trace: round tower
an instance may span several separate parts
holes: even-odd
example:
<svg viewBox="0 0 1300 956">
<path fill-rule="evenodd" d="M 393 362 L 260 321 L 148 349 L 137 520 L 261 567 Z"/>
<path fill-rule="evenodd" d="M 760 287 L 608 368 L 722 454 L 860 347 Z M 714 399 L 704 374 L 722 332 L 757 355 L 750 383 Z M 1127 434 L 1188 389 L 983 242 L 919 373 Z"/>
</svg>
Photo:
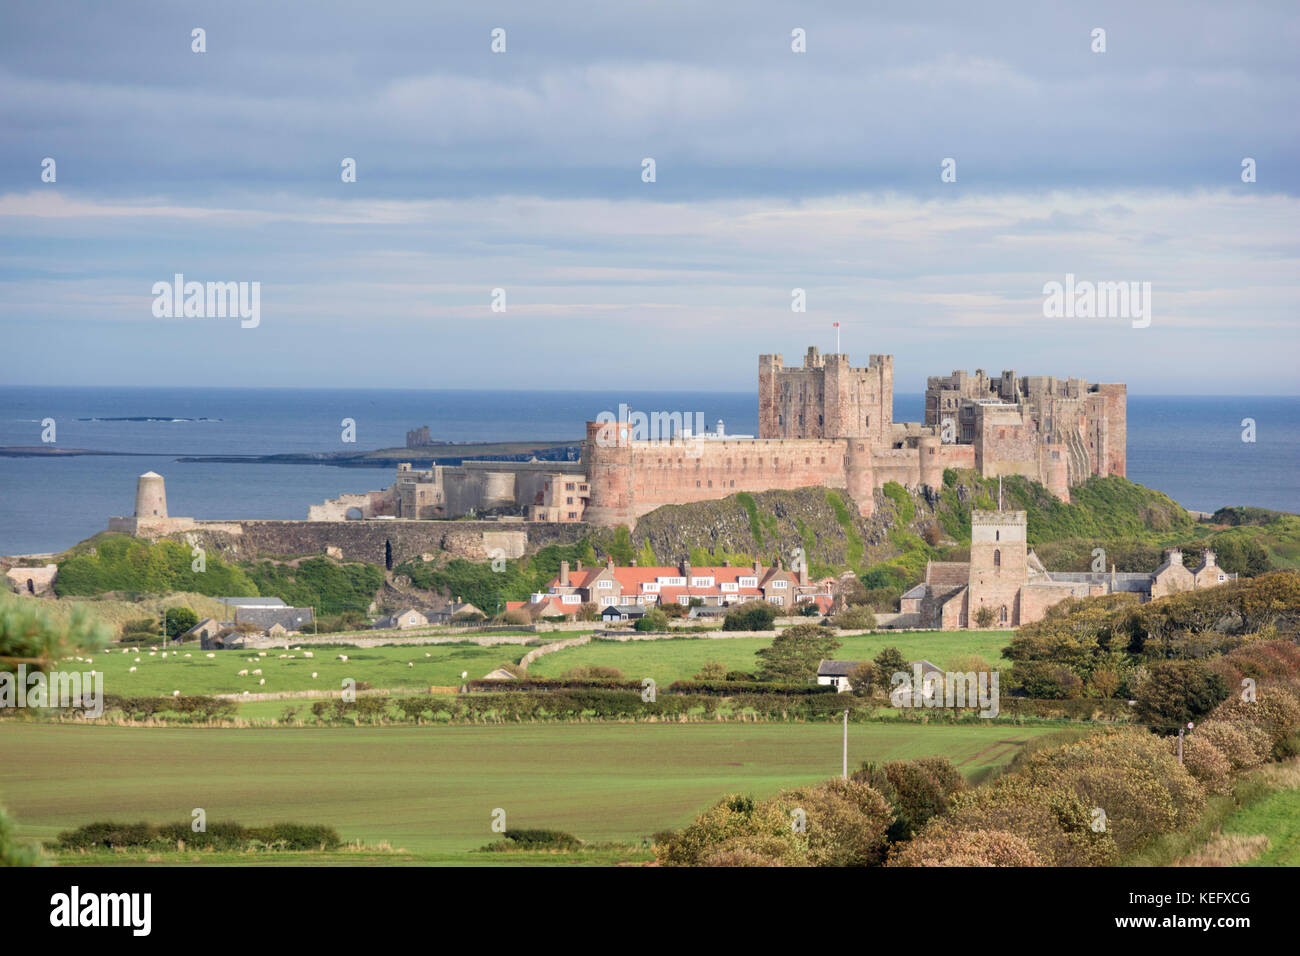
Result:
<svg viewBox="0 0 1300 956">
<path fill-rule="evenodd" d="M 634 525 L 636 520 L 632 482 L 632 462 L 629 425 L 625 422 L 587 422 L 587 438 L 583 446 L 582 458 L 590 486 L 590 495 L 584 514 L 585 520 L 597 525 L 610 526 L 621 524 Z"/>
<path fill-rule="evenodd" d="M 940 453 L 941 444 L 939 436 L 932 434 L 921 435 L 918 441 L 919 465 L 919 482 L 937 492 L 942 488 L 943 478 L 943 459 Z"/>
<path fill-rule="evenodd" d="M 874 470 L 872 462 L 872 444 L 860 438 L 846 439 L 845 475 L 846 479 L 846 490 L 856 503 L 861 516 L 868 517 L 874 512 Z"/>
<path fill-rule="evenodd" d="M 138 481 L 134 515 L 137 518 L 164 518 L 168 517 L 166 502 L 164 479 L 161 475 L 151 471 L 140 476 Z"/>
</svg>

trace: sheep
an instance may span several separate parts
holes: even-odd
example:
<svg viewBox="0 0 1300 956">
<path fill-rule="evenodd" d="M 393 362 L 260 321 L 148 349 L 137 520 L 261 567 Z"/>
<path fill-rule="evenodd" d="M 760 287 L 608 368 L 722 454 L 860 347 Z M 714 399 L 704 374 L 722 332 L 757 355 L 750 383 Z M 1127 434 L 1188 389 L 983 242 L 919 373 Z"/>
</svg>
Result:
<svg viewBox="0 0 1300 956">
<path fill-rule="evenodd" d="M 180 691 L 178 690 L 174 690 L 173 693 L 172 697 L 179 697 L 180 695 Z"/>
<path fill-rule="evenodd" d="M 313 652 L 307 651 L 309 652 L 304 652 L 304 657 L 306 658 L 310 658 L 314 657 Z"/>
<path fill-rule="evenodd" d="M 263 673 L 262 669 L 254 669 L 251 673 L 255 676 L 259 676 Z"/>
<path fill-rule="evenodd" d="M 139 663 L 141 662 L 141 658 L 137 657 L 135 658 L 134 659 L 135 663 Z"/>
<path fill-rule="evenodd" d="M 413 662 L 408 662 L 408 668 L 413 668 Z"/>
<path fill-rule="evenodd" d="M 206 657 L 210 659 L 215 658 L 215 653 L 208 653 L 207 652 Z"/>
<path fill-rule="evenodd" d="M 192 657 L 193 656 L 189 653 L 187 653 L 183 656 L 188 659 Z"/>
<path fill-rule="evenodd" d="M 156 656 L 156 651 L 151 651 L 149 655 L 150 656 Z"/>
<path fill-rule="evenodd" d="M 287 655 L 282 654 L 281 656 L 280 654 L 278 659 L 285 659 L 289 656 Z"/>
<path fill-rule="evenodd" d="M 318 677 L 318 673 L 316 672 L 312 672 L 311 676 L 314 680 Z"/>
<path fill-rule="evenodd" d="M 259 685 L 264 685 L 265 683 L 265 679 L 263 678 L 259 680 Z"/>
<path fill-rule="evenodd" d="M 267 652 L 263 651 L 262 651 L 257 655 L 260 657 L 265 657 L 267 656 Z"/>
<path fill-rule="evenodd" d="M 431 654 L 427 652 L 425 654 L 426 659 L 427 658 L 431 657 Z"/>
<path fill-rule="evenodd" d="M 89 664 L 93 663 L 93 659 L 91 658 L 86 658 L 83 663 Z"/>
<path fill-rule="evenodd" d="M 136 672 L 137 668 L 133 666 L 129 668 L 128 673 L 132 673 Z"/>
<path fill-rule="evenodd" d="M 244 669 L 238 672 L 237 676 L 248 676 L 249 672 L 248 669 Z"/>
<path fill-rule="evenodd" d="M 339 654 L 338 659 L 345 662 L 349 659 L 347 655 L 340 655 Z"/>
</svg>

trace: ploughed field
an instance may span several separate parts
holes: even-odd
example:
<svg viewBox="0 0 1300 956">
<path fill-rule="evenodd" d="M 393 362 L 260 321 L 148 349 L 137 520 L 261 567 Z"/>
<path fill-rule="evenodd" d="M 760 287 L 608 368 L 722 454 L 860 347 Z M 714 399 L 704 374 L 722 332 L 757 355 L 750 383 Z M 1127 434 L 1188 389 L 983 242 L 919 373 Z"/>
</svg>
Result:
<svg viewBox="0 0 1300 956">
<path fill-rule="evenodd" d="M 839 774 L 842 729 L 836 724 L 540 724 L 530 725 L 247 729 L 151 728 L 6 721 L 0 724 L 0 798 L 25 838 L 47 840 L 66 829 L 94 821 L 167 823 L 190 820 L 193 808 L 204 808 L 208 821 L 234 820 L 249 826 L 284 821 L 332 825 L 345 841 L 387 842 L 410 853 L 383 857 L 329 853 L 329 862 L 504 864 L 531 862 L 511 855 L 470 853 L 499 837 L 490 830 L 494 809 L 503 809 L 510 828 L 556 828 L 590 842 L 639 842 L 656 831 L 683 825 L 722 795 L 736 791 L 758 797 Z M 854 724 L 849 727 L 850 769 L 864 760 L 906 759 L 929 755 L 946 755 L 972 780 L 1009 760 L 1025 743 L 1054 729 L 981 725 Z M 166 862 L 272 862 L 268 856 L 186 855 Z M 313 853 L 298 862 L 320 862 Z"/>
</svg>

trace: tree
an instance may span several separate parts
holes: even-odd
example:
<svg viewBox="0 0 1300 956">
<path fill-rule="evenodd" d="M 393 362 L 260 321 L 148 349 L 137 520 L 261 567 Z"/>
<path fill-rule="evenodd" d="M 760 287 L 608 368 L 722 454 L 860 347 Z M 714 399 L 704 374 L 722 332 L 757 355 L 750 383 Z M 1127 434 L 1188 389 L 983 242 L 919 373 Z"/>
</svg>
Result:
<svg viewBox="0 0 1300 956">
<path fill-rule="evenodd" d="M 103 646 L 108 640 L 108 630 L 80 609 L 74 612 L 68 625 L 57 625 L 44 609 L 34 606 L 34 602 L 0 604 L 0 671 L 16 671 L 19 664 L 26 664 L 28 672 L 49 670 L 58 660 L 76 651 L 93 651 Z"/>
<path fill-rule="evenodd" d="M 1210 712 L 1228 697 L 1229 691 L 1225 679 L 1201 661 L 1159 661 L 1150 666 L 1147 678 L 1136 691 L 1135 698 L 1137 702 L 1135 710 L 1138 719 L 1165 733 L 1170 733 Z"/>
<path fill-rule="evenodd" d="M 908 661 L 903 656 L 896 647 L 885 647 L 873 660 L 877 682 L 889 688 L 892 675 L 899 672 L 909 672 Z"/>
<path fill-rule="evenodd" d="M 658 561 L 648 538 L 642 544 L 637 558 L 639 566 L 644 567 L 653 567 L 658 565 Z"/>
<path fill-rule="evenodd" d="M 178 606 L 167 609 L 165 616 L 165 632 L 169 638 L 175 640 L 182 634 L 189 630 L 199 623 L 198 614 L 188 607 Z"/>
<path fill-rule="evenodd" d="M 600 610 L 598 606 L 595 602 L 585 602 L 579 606 L 575 616 L 577 620 L 586 622 L 599 620 L 600 615 Z"/>
<path fill-rule="evenodd" d="M 996 613 L 991 606 L 983 605 L 977 609 L 975 616 L 976 625 L 981 628 L 988 628 L 993 626 L 996 621 Z"/>
<path fill-rule="evenodd" d="M 807 681 L 816 677 L 818 665 L 821 660 L 830 658 L 841 643 L 829 629 L 813 624 L 801 624 L 787 629 L 779 634 L 770 646 L 759 650 L 756 655 L 760 661 L 759 678 L 764 681 L 795 682 Z"/>
</svg>

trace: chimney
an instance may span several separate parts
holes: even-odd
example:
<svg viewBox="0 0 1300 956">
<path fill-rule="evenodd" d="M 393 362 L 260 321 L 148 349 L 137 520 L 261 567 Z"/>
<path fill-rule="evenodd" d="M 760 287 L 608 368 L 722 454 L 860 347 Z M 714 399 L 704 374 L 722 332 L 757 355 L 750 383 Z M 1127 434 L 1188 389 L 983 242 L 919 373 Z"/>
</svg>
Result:
<svg viewBox="0 0 1300 956">
<path fill-rule="evenodd" d="M 798 584 L 801 586 L 807 586 L 809 583 L 809 574 L 806 560 L 800 560 L 798 567 Z"/>
<path fill-rule="evenodd" d="M 1182 553 L 1181 548 L 1169 548 L 1166 553 L 1169 563 L 1175 565 L 1182 565 Z"/>
<path fill-rule="evenodd" d="M 689 579 L 691 575 L 692 568 L 689 559 L 683 559 L 678 567 L 681 573 L 687 580 L 687 584 L 689 585 Z"/>
<path fill-rule="evenodd" d="M 634 557 L 631 561 L 631 567 L 636 567 L 638 566 L 638 562 L 636 558 Z"/>
<path fill-rule="evenodd" d="M 576 570 L 580 573 L 583 569 L 583 562 L 580 560 L 576 560 Z"/>
<path fill-rule="evenodd" d="M 568 561 L 562 561 L 560 565 L 559 586 L 564 587 L 568 587 L 570 583 L 569 566 Z"/>
<path fill-rule="evenodd" d="M 1205 549 L 1203 556 L 1203 560 L 1206 567 L 1211 567 L 1216 565 L 1216 553 L 1211 549 Z"/>
<path fill-rule="evenodd" d="M 615 565 L 614 558 L 612 554 L 607 556 L 606 567 L 612 569 Z"/>
<path fill-rule="evenodd" d="M 761 574 L 762 568 L 760 559 L 756 557 L 753 564 L 753 570 L 755 575 Z"/>
</svg>

